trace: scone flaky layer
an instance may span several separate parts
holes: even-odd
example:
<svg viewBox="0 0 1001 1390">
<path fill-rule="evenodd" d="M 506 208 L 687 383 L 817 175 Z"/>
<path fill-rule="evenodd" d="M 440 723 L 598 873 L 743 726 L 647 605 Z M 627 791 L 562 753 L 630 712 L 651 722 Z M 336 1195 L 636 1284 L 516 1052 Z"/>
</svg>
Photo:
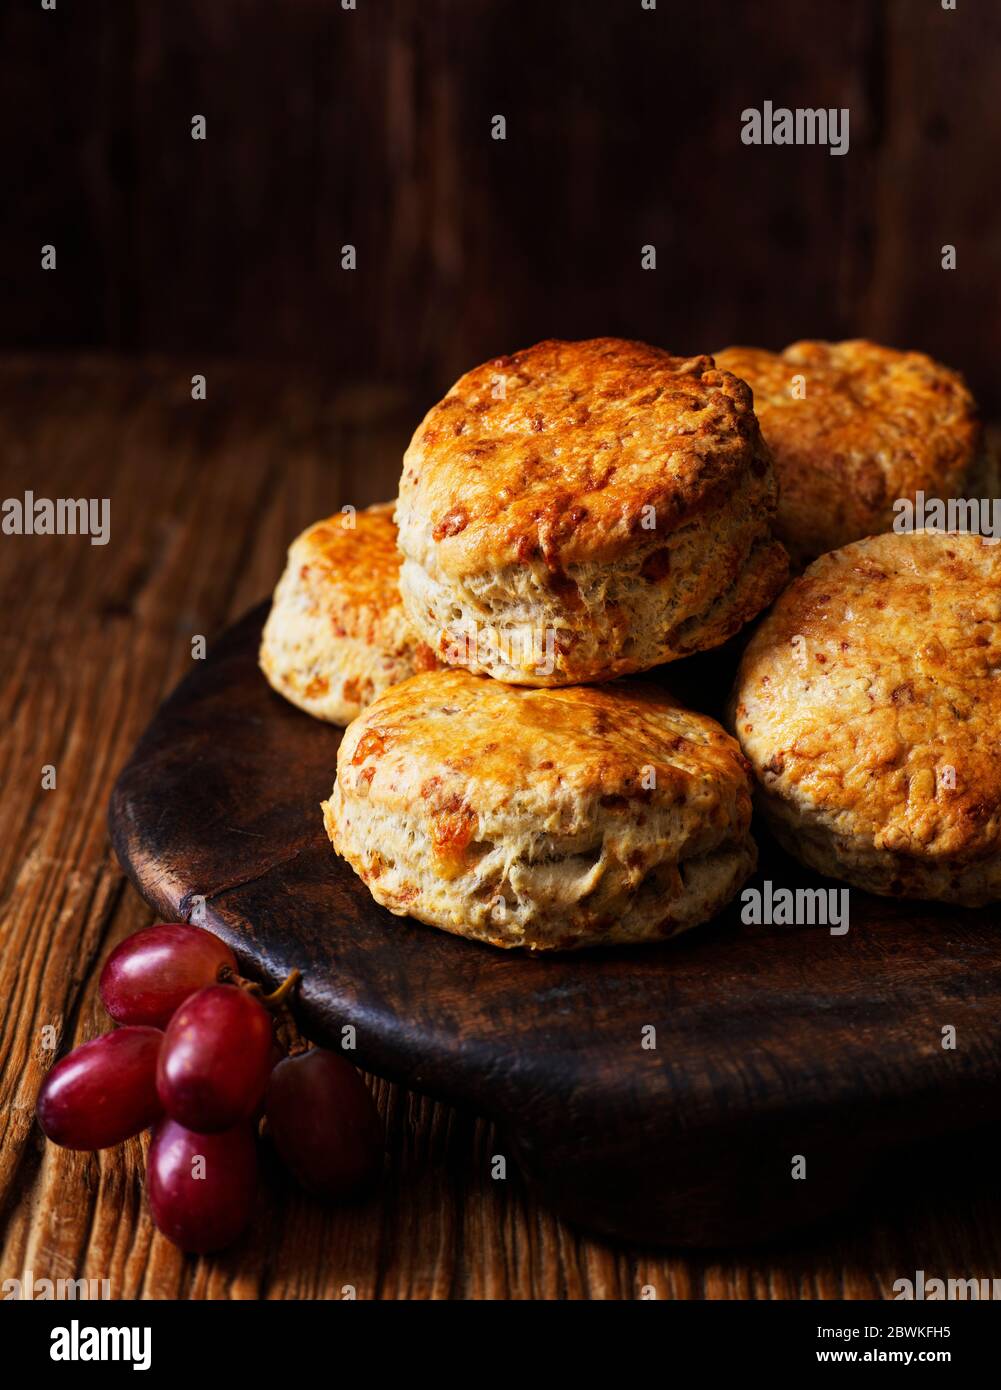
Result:
<svg viewBox="0 0 1001 1390">
<path fill-rule="evenodd" d="M 397 515 L 404 562 L 400 582 L 408 615 L 429 646 L 444 660 L 515 683 L 555 686 L 634 672 L 723 641 L 771 600 L 786 577 L 785 554 L 769 533 L 776 498 L 773 472 L 744 383 L 715 368 L 711 357 L 679 358 L 641 343 L 599 338 L 583 342 L 548 341 L 467 372 L 422 421 L 405 456 Z"/>
<path fill-rule="evenodd" d="M 848 543 L 892 528 L 896 499 L 913 498 L 919 491 L 943 499 L 964 495 L 982 465 L 981 437 L 974 401 L 961 375 L 919 352 L 897 351 L 862 339 L 840 342 L 800 341 L 776 353 L 757 348 L 732 347 L 716 354 L 716 364 L 744 379 L 753 390 L 755 412 L 774 458 L 780 488 L 776 532 L 798 565 Z"/>
<path fill-rule="evenodd" d="M 968 533 L 885 533 L 823 556 L 786 590 L 752 638 L 740 666 L 733 705 L 733 726 L 762 786 L 761 805 L 782 843 L 811 867 L 884 895 L 936 898 L 977 906 L 1001 896 L 1001 546 Z"/>
<path fill-rule="evenodd" d="M 500 945 L 544 949 L 662 939 L 710 917 L 729 899 L 753 867 L 755 854 L 750 834 L 750 781 L 736 743 L 710 718 L 688 712 L 655 688 L 630 684 L 552 690 L 511 687 L 454 669 L 417 676 L 381 696 L 346 732 L 339 751 L 336 785 L 323 811 L 334 849 L 348 860 L 380 904 L 446 930 Z"/>
<path fill-rule="evenodd" d="M 259 662 L 273 689 L 310 714 L 331 722 L 347 725 L 379 692 L 417 672 L 433 668 L 438 663 L 406 619 L 399 593 L 399 555 L 393 518 L 393 502 L 354 513 L 336 514 L 308 528 L 292 543 L 263 633 Z"/>
</svg>

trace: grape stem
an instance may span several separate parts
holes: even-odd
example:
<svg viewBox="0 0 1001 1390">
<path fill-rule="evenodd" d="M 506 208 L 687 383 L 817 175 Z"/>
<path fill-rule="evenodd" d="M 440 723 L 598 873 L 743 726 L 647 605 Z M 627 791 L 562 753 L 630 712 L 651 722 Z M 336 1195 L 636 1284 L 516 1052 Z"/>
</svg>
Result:
<svg viewBox="0 0 1001 1390">
<path fill-rule="evenodd" d="M 290 1057 L 307 1050 L 307 1044 L 298 1029 L 288 1001 L 301 978 L 300 972 L 294 968 L 287 978 L 272 994 L 262 997 L 262 1001 L 276 1016 L 276 1031 L 279 1043 Z"/>
<path fill-rule="evenodd" d="M 293 969 L 283 983 L 268 995 L 260 994 L 261 1002 L 275 1015 L 275 1030 L 279 1044 L 289 1057 L 307 1050 L 308 1044 L 299 1031 L 290 1007 L 290 998 L 302 978 L 299 969 Z"/>
<path fill-rule="evenodd" d="M 270 1009 L 277 1010 L 283 1006 L 301 979 L 301 972 L 297 969 L 293 969 L 283 983 L 269 995 L 262 995 L 261 1002 Z"/>
<path fill-rule="evenodd" d="M 299 969 L 293 969 L 285 980 L 271 994 L 266 994 L 258 983 L 235 974 L 227 968 L 220 973 L 220 981 L 231 983 L 251 993 L 275 1015 L 275 1030 L 279 1044 L 290 1057 L 308 1050 L 309 1045 L 297 1028 L 289 1003 L 291 996 L 302 978 Z"/>
</svg>

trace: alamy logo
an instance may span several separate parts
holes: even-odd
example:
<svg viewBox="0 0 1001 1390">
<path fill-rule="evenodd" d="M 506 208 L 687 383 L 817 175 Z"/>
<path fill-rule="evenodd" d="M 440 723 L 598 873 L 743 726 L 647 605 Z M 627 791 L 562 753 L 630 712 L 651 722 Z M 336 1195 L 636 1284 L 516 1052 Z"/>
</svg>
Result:
<svg viewBox="0 0 1001 1390">
<path fill-rule="evenodd" d="M 849 929 L 849 889 L 775 888 L 771 880 L 764 880 L 761 888 L 747 888 L 741 892 L 741 922 L 751 925 L 827 925 L 831 935 L 845 935 Z"/>
<path fill-rule="evenodd" d="M 1001 500 L 994 498 L 945 498 L 927 497 L 924 491 L 918 490 L 913 498 L 897 498 L 893 504 L 894 517 L 893 530 L 900 533 L 924 530 L 978 534 L 989 544 L 997 544 L 1001 537 Z"/>
<path fill-rule="evenodd" d="M 794 108 L 774 107 L 772 101 L 766 100 L 761 109 L 747 108 L 741 112 L 741 140 L 746 145 L 828 145 L 830 154 L 840 156 L 846 154 L 849 148 L 849 108 Z"/>
<path fill-rule="evenodd" d="M 464 627 L 448 629 L 445 633 L 442 649 L 446 662 L 451 665 L 473 666 L 480 665 L 489 668 L 498 660 L 509 668 L 521 671 L 530 671 L 538 675 L 550 675 L 556 670 L 556 634 L 553 628 L 502 629 L 494 626 L 471 623 Z"/>
<path fill-rule="evenodd" d="M 1001 1299 L 1001 1278 L 950 1278 L 926 1277 L 924 1270 L 916 1270 L 914 1279 L 904 1278 L 897 1279 L 892 1285 L 895 1300 L 920 1301 L 954 1300 L 961 1301 L 984 1301 Z"/>
<path fill-rule="evenodd" d="M 36 498 L 33 492 L 27 491 L 22 498 L 7 498 L 0 505 L 0 532 L 7 535 L 89 535 L 92 545 L 106 545 L 110 538 L 110 498 L 96 499 Z"/>
<path fill-rule="evenodd" d="M 22 1278 L 7 1278 L 0 1286 L 3 1300 L 45 1301 L 50 1300 L 91 1300 L 111 1298 L 111 1284 L 109 1279 L 85 1278 L 76 1279 L 60 1278 L 55 1280 L 35 1277 L 33 1270 L 26 1269 Z"/>
<path fill-rule="evenodd" d="M 51 1333 L 50 1359 L 57 1361 L 120 1361 L 131 1362 L 134 1370 L 148 1370 L 151 1363 L 151 1329 L 147 1327 L 104 1327 L 82 1326 L 74 1318 L 67 1327 L 55 1327 Z"/>
</svg>

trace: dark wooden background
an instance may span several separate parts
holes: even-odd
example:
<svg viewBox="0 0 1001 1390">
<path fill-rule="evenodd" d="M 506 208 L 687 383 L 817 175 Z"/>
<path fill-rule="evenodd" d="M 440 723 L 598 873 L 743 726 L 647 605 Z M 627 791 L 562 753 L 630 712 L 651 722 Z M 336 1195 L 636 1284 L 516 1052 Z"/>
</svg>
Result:
<svg viewBox="0 0 1001 1390">
<path fill-rule="evenodd" d="M 439 393 L 467 365 L 548 335 L 633 334 L 687 353 L 741 340 L 778 346 L 798 336 L 866 334 L 897 345 L 923 347 L 964 370 L 990 409 L 1001 406 L 995 363 L 1001 343 L 1001 238 L 996 212 L 1001 146 L 1001 9 L 995 0 L 961 0 L 953 13 L 936 0 L 661 0 L 652 13 L 633 0 L 361 0 L 352 12 L 329 0 L 59 0 L 55 13 L 26 0 L 0 13 L 4 214 L 0 240 L 0 349 L 168 352 L 199 366 L 209 355 L 308 363 Z M 792 106 L 849 106 L 851 151 L 840 159 L 819 148 L 746 148 L 739 140 L 741 110 L 767 100 Z M 40 272 L 39 248 L 56 244 L 58 272 Z M 502 112 L 509 123 L 506 143 L 490 139 L 490 118 Z M 639 269 L 643 243 L 658 247 L 657 272 Z M 340 246 L 357 245 L 358 270 L 340 269 Z M 957 245 L 958 270 L 940 269 L 942 244 Z M 207 116 L 208 141 L 191 141 L 190 118 Z"/>
</svg>

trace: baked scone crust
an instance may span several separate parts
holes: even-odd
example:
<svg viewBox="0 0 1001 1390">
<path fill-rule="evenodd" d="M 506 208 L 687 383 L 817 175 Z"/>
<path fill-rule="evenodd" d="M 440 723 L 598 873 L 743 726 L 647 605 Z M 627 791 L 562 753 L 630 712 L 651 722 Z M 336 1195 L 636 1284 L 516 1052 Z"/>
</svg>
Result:
<svg viewBox="0 0 1001 1390">
<path fill-rule="evenodd" d="M 336 784 L 322 811 L 333 849 L 346 858 L 382 906 L 454 933 L 507 948 L 558 949 L 664 939 L 709 918 L 729 900 L 755 866 L 755 848 L 750 835 L 751 787 L 748 771 L 735 741 L 712 719 L 685 710 L 661 690 L 637 683 L 548 689 L 509 686 L 456 669 L 416 676 L 384 693 L 347 730 L 339 748 Z"/>
<path fill-rule="evenodd" d="M 381 691 L 419 671 L 432 669 L 438 664 L 432 652 L 418 638 L 404 615 L 398 581 L 400 561 L 393 518 L 394 502 L 351 513 L 338 513 L 313 525 L 293 541 L 262 636 L 259 664 L 272 687 L 295 705 L 318 718 L 338 724 L 348 724 Z"/>
<path fill-rule="evenodd" d="M 790 585 L 753 635 L 738 671 L 732 725 L 761 785 L 760 805 L 781 844 L 809 866 L 877 894 L 981 905 L 1001 897 L 1001 548 L 975 535 L 922 531 L 879 535 L 823 556 Z"/>
<path fill-rule="evenodd" d="M 638 671 L 723 641 L 770 601 L 786 577 L 786 557 L 769 532 L 776 499 L 774 475 L 744 383 L 715 367 L 711 357 L 678 358 L 644 343 L 606 338 L 577 342 L 551 341 L 490 361 L 466 374 L 426 416 L 405 455 L 397 514 L 404 562 L 399 582 L 409 617 L 442 659 L 516 683 L 558 685 Z M 543 648 L 539 633 L 553 633 L 552 670 L 517 656 Z"/>
<path fill-rule="evenodd" d="M 779 503 L 775 530 L 797 565 L 854 541 L 893 528 L 893 503 L 899 498 L 913 498 L 918 491 L 944 499 L 962 496 L 982 461 L 981 432 L 974 401 L 961 375 L 919 352 L 898 351 L 861 339 L 841 342 L 799 341 L 776 354 L 759 348 L 731 347 L 716 354 L 716 364 L 746 381 L 752 387 L 755 412 L 774 458 L 779 481 Z M 805 396 L 797 397 L 791 388 L 794 376 L 804 377 Z"/>
</svg>

